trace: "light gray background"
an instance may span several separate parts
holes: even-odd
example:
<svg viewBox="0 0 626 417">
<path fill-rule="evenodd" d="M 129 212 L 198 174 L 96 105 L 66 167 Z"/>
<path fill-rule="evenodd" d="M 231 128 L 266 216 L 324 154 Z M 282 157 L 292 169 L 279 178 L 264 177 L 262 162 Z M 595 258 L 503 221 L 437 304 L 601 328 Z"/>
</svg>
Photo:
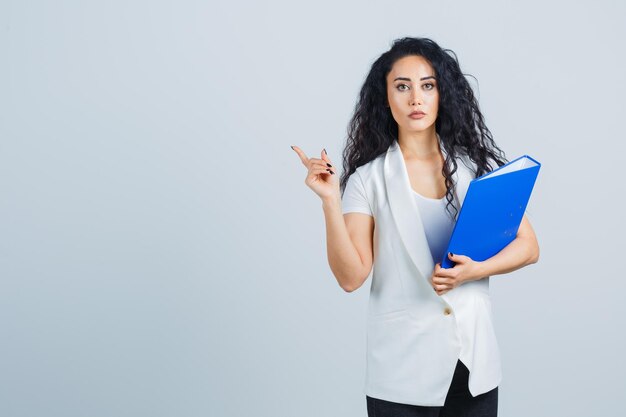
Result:
<svg viewBox="0 0 626 417">
<path fill-rule="evenodd" d="M 543 163 L 529 208 L 542 251 L 539 263 L 509 274 L 491 277 L 491 290 L 503 365 L 499 410 L 502 416 L 568 416 L 617 415 L 623 407 L 625 360 L 623 243 L 623 189 L 625 65 L 623 49 L 625 7 L 618 1 L 329 2 L 121 1 L 0 1 L 0 416 L 364 416 L 365 316 L 370 282 L 351 294 L 341 291 L 327 263 L 322 201 L 304 184 L 306 170 L 289 146 L 295 144 L 316 158 L 325 146 L 332 161 L 339 166 L 348 122 L 360 87 L 372 62 L 399 36 L 426 36 L 455 51 L 477 94 L 489 128 L 510 159 L 527 153 Z"/>
</svg>

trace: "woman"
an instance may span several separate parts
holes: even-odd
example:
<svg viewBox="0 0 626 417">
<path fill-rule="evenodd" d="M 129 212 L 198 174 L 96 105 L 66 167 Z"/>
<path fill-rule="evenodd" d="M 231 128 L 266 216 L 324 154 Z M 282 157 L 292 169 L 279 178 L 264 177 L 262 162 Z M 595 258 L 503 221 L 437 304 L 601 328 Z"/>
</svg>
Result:
<svg viewBox="0 0 626 417">
<path fill-rule="evenodd" d="M 501 371 L 499 350 L 494 330 L 489 290 L 489 276 L 511 272 L 538 261 L 539 247 L 532 227 L 524 214 L 516 239 L 492 258 L 479 262 L 461 254 L 446 254 L 455 264 L 453 268 L 441 268 L 440 263 L 470 181 L 508 162 L 494 142 L 481 114 L 477 101 L 452 51 L 443 49 L 428 38 L 403 38 L 395 41 L 390 49 L 375 61 L 362 87 L 350 128 L 344 155 L 342 179 L 338 181 L 335 168 L 324 149 L 320 158 L 309 158 L 297 147 L 292 147 L 308 170 L 305 183 L 321 198 L 326 222 L 329 265 L 340 286 L 347 292 L 355 291 L 372 275 L 368 312 L 365 392 L 369 416 L 496 416 Z"/>
</svg>

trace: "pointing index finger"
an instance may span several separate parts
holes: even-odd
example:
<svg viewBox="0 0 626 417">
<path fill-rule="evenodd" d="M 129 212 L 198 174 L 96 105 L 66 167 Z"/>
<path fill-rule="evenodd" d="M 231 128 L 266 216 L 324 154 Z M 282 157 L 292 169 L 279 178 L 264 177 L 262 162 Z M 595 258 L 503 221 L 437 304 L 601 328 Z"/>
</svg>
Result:
<svg viewBox="0 0 626 417">
<path fill-rule="evenodd" d="M 292 145 L 292 149 L 297 153 L 301 160 L 306 167 L 309 159 L 304 153 L 301 149 L 294 145 L 293 147 Z"/>
</svg>

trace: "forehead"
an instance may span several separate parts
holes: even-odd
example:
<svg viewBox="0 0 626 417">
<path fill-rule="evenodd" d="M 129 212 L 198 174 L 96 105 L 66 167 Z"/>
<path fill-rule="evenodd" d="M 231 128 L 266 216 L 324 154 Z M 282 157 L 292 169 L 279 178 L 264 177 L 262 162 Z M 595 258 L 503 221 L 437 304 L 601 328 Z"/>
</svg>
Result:
<svg viewBox="0 0 626 417">
<path fill-rule="evenodd" d="M 422 77 L 430 75 L 434 76 L 435 74 L 432 66 L 427 59 L 421 56 L 411 55 L 399 59 L 395 61 L 387 77 L 388 80 L 392 80 L 399 76 L 404 77 L 408 77 L 415 81 Z"/>
</svg>

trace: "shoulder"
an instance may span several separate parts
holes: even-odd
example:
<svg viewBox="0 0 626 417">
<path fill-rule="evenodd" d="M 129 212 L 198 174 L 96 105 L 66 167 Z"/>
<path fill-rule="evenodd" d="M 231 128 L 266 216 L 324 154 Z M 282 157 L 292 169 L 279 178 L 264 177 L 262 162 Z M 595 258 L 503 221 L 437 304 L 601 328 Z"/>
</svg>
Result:
<svg viewBox="0 0 626 417">
<path fill-rule="evenodd" d="M 356 168 L 355 172 L 360 176 L 362 181 L 366 182 L 370 180 L 377 175 L 381 176 L 383 172 L 384 160 L 386 153 L 383 153 L 372 160 Z"/>
<path fill-rule="evenodd" d="M 471 160 L 471 158 L 466 154 L 461 154 L 457 156 L 457 163 L 461 163 L 465 165 L 468 168 L 474 170 L 477 166 L 475 162 Z"/>
<path fill-rule="evenodd" d="M 458 154 L 456 158 L 457 165 L 457 169 L 461 169 L 469 172 L 469 173 L 473 179 L 476 175 L 477 171 L 477 164 L 466 154 Z"/>
<path fill-rule="evenodd" d="M 457 156 L 457 164 L 460 169 L 468 170 L 471 172 L 472 178 L 476 178 L 478 171 L 478 164 L 469 157 L 469 155 L 464 154 Z M 496 169 L 500 166 L 496 160 L 488 156 L 487 161 L 486 172 L 492 171 Z"/>
</svg>

